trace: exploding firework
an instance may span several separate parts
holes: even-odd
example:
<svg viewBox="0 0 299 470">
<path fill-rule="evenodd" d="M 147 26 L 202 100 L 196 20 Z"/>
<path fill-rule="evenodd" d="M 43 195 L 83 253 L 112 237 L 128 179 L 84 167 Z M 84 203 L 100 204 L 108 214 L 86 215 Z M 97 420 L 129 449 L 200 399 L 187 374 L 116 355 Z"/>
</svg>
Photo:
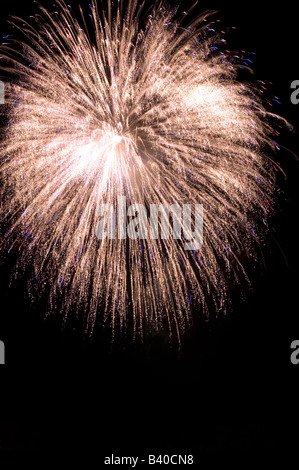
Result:
<svg viewBox="0 0 299 470">
<path fill-rule="evenodd" d="M 9 118 L 1 153 L 4 185 L 2 216 L 8 226 L 2 249 L 19 251 L 18 273 L 30 262 L 35 272 L 30 286 L 40 292 L 46 287 L 50 292 L 49 310 L 54 309 L 57 301 L 62 301 L 64 317 L 70 312 L 78 312 L 86 318 L 86 330 L 91 333 L 97 318 L 110 323 L 113 332 L 117 329 L 124 331 L 131 321 L 136 335 L 142 335 L 144 323 L 167 329 L 178 338 L 191 321 L 191 304 L 199 305 L 203 314 L 225 310 L 228 298 L 228 283 L 242 283 L 247 278 L 243 259 L 255 258 L 256 248 L 262 241 L 275 192 L 275 167 L 267 156 L 277 144 L 272 140 L 271 116 L 264 108 L 259 90 L 236 80 L 238 65 L 232 55 L 221 50 L 222 35 L 211 33 L 209 13 L 188 21 L 190 11 L 181 14 L 158 3 L 149 10 L 132 0 L 125 6 L 120 2 L 113 8 L 109 2 L 101 9 L 93 2 L 87 24 L 74 16 L 68 6 L 61 2 L 53 15 L 42 8 L 31 24 L 15 18 L 14 25 L 24 37 L 20 47 L 11 37 L 1 48 L 2 62 L 14 78 L 9 86 L 6 100 Z M 98 239 L 95 235 L 99 203 L 116 205 L 118 196 L 125 196 L 128 205 L 140 203 L 149 208 L 151 204 L 203 205 L 203 243 L 200 249 L 186 252 L 183 241 L 172 237 L 138 238 L 138 223 L 135 238 Z"/>
</svg>

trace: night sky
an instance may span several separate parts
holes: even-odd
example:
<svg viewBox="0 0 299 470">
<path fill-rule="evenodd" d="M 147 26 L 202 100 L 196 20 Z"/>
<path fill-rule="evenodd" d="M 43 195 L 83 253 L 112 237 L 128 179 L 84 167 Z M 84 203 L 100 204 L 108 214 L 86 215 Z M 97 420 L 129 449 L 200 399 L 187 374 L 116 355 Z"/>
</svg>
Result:
<svg viewBox="0 0 299 470">
<path fill-rule="evenodd" d="M 150 453 L 192 453 L 196 455 L 204 451 L 216 452 L 220 449 L 267 450 L 272 456 L 279 445 L 295 449 L 299 438 L 298 423 L 298 381 L 299 367 L 290 363 L 290 343 L 299 337 L 298 284 L 298 176 L 299 164 L 292 152 L 298 152 L 299 105 L 290 104 L 291 82 L 298 79 L 296 19 L 290 2 L 252 1 L 248 3 L 210 0 L 199 2 L 196 13 L 208 9 L 219 10 L 215 18 L 220 19 L 224 28 L 237 27 L 227 34 L 228 49 L 242 49 L 256 53 L 252 79 L 270 81 L 269 93 L 277 96 L 282 104 L 272 108 L 295 126 L 295 132 L 283 131 L 280 139 L 281 149 L 275 156 L 287 175 L 279 179 L 281 190 L 275 215 L 272 219 L 272 232 L 264 249 L 260 266 L 249 269 L 253 289 L 247 291 L 246 299 L 242 300 L 237 289 L 232 287 L 233 303 L 228 317 L 212 318 L 209 323 L 197 318 L 194 306 L 194 327 L 186 334 L 180 352 L 165 334 L 146 334 L 143 345 L 117 336 L 112 348 L 109 333 L 99 325 L 93 338 L 84 337 L 81 319 L 69 323 L 62 329 L 59 314 L 44 320 L 45 300 L 41 299 L 32 306 L 28 299 L 26 278 L 21 279 L 12 288 L 8 287 L 12 262 L 1 256 L 1 275 L 0 340 L 4 341 L 6 349 L 6 364 L 0 367 L 1 412 L 0 429 L 0 449 L 42 449 L 46 452 L 60 448 L 96 450 L 100 464 L 109 453 L 141 456 Z M 1 37 L 10 32 L 5 20 L 11 13 L 25 18 L 36 11 L 33 2 L 12 0 L 1 7 L 0 29 Z"/>
</svg>

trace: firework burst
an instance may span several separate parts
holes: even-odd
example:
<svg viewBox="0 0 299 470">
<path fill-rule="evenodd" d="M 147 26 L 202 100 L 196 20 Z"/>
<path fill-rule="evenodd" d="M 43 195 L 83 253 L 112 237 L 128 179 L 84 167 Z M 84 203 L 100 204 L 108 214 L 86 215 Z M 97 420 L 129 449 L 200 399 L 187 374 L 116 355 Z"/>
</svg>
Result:
<svg viewBox="0 0 299 470">
<path fill-rule="evenodd" d="M 32 262 L 35 276 L 32 282 L 40 292 L 47 285 L 50 291 L 50 311 L 58 299 L 62 299 L 64 317 L 72 310 L 86 316 L 86 330 L 92 332 L 97 316 L 111 324 L 112 329 L 124 330 L 128 322 L 133 321 L 135 335 L 142 334 L 145 322 L 166 328 L 177 338 L 190 322 L 190 303 L 197 304 L 207 316 L 211 307 L 215 312 L 225 308 L 229 282 L 244 282 L 246 275 L 242 259 L 252 258 L 266 228 L 275 186 L 275 168 L 266 154 L 276 146 L 271 137 L 270 115 L 265 109 L 258 91 L 236 80 L 238 65 L 232 62 L 232 56 L 217 50 L 221 37 L 211 34 L 208 24 L 209 14 L 204 14 L 183 27 L 190 12 L 171 11 L 159 3 L 148 9 L 131 0 L 126 8 L 121 1 L 114 8 L 108 1 L 104 13 L 92 2 L 88 27 L 76 19 L 67 6 L 60 1 L 57 11 L 51 14 L 42 8 L 31 24 L 15 19 L 14 24 L 24 37 L 20 48 L 12 37 L 1 49 L 2 62 L 14 77 L 7 93 L 9 120 L 1 153 L 4 185 L 2 215 L 8 228 L 3 245 L 8 250 L 19 250 L 18 270 Z M 98 203 L 116 204 L 118 195 L 126 196 L 128 205 L 141 202 L 146 208 L 153 204 L 203 204 L 204 239 L 201 250 L 187 252 L 182 241 L 171 238 L 98 240 L 95 234 Z"/>
</svg>

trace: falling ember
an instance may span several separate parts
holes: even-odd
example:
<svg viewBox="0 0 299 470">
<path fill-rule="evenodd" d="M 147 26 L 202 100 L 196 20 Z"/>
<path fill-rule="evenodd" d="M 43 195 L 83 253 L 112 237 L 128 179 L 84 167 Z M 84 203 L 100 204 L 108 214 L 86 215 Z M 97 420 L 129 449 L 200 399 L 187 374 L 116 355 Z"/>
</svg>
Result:
<svg viewBox="0 0 299 470">
<path fill-rule="evenodd" d="M 191 305 L 200 307 L 205 315 L 224 309 L 228 298 L 228 282 L 242 283 L 247 277 L 243 264 L 245 259 L 255 257 L 255 247 L 261 243 L 275 191 L 275 167 L 268 156 L 278 145 L 272 140 L 271 115 L 264 108 L 259 90 L 236 80 L 238 66 L 217 47 L 219 36 L 210 32 L 207 13 L 189 22 L 189 27 L 179 26 L 191 12 L 170 11 L 159 2 L 149 10 L 132 0 L 124 7 L 121 1 L 115 7 L 108 2 L 103 13 L 95 2 L 91 3 L 90 25 L 83 28 L 63 2 L 59 2 L 59 9 L 51 15 L 44 8 L 35 16 L 34 27 L 15 18 L 14 23 L 24 38 L 21 47 L 11 38 L 0 49 L 3 66 L 16 77 L 10 84 L 6 101 L 9 117 L 5 138 L 1 146 L 3 192 L 2 221 L 9 227 L 2 244 L 2 250 L 19 250 L 18 273 L 29 263 L 33 264 L 37 289 L 41 292 L 46 284 L 50 291 L 50 310 L 58 299 L 62 299 L 64 316 L 73 311 L 85 315 L 87 332 L 92 332 L 96 319 L 111 322 L 112 333 L 116 329 L 125 330 L 128 322 L 132 322 L 136 336 L 141 335 L 145 324 L 166 328 L 178 339 L 191 320 Z M 200 251 L 185 251 L 183 241 L 172 238 L 98 240 L 94 232 L 97 221 L 97 208 L 100 202 L 116 206 L 118 196 L 125 196 L 128 204 L 142 203 L 146 208 L 153 204 L 203 204 L 204 239 Z"/>
</svg>

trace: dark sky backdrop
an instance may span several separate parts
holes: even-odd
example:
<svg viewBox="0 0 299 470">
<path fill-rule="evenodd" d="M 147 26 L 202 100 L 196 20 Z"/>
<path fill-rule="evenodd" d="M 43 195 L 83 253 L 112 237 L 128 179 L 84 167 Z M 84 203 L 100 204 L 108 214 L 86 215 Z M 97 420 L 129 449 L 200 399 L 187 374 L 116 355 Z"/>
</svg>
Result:
<svg viewBox="0 0 299 470">
<path fill-rule="evenodd" d="M 298 302 L 298 162 L 283 148 L 276 157 L 288 175 L 280 183 L 286 195 L 281 197 L 273 225 L 280 248 L 274 243 L 264 248 L 265 266 L 253 272 L 253 292 L 248 293 L 246 302 L 239 301 L 236 293 L 231 315 L 208 324 L 196 320 L 194 329 L 187 335 L 180 355 L 168 342 L 165 336 L 147 336 L 143 345 L 116 345 L 111 353 L 106 334 L 99 331 L 93 342 L 70 327 L 62 333 L 55 317 L 44 322 L 42 318 L 43 302 L 33 308 L 24 300 L 25 280 L 9 291 L 7 287 L 9 267 L 5 263 L 1 268 L 1 292 L 0 337 L 6 344 L 7 364 L 0 368 L 0 410 L 4 421 L 0 421 L 0 447 L 37 446 L 49 449 L 64 446 L 80 446 L 98 449 L 99 462 L 110 452 L 144 456 L 143 449 L 168 451 L 188 449 L 195 454 L 202 449 L 235 448 L 266 448 L 273 453 L 278 445 L 296 446 L 299 435 L 297 424 L 299 417 L 297 401 L 299 368 L 290 363 L 290 343 L 299 337 Z M 288 118 L 295 127 L 299 121 L 299 108 L 290 103 L 290 83 L 299 77 L 297 69 L 299 44 L 296 33 L 297 23 L 291 2 L 250 1 L 240 2 L 200 1 L 197 11 L 216 9 L 225 27 L 237 26 L 227 37 L 229 49 L 243 49 L 256 52 L 255 78 L 273 82 L 271 92 L 278 96 L 282 104 L 274 110 Z M 3 21 L 10 13 L 25 17 L 35 12 L 33 2 L 12 0 L 1 5 L 1 37 L 10 31 Z M 298 133 L 281 135 L 281 144 L 296 152 Z"/>
</svg>

